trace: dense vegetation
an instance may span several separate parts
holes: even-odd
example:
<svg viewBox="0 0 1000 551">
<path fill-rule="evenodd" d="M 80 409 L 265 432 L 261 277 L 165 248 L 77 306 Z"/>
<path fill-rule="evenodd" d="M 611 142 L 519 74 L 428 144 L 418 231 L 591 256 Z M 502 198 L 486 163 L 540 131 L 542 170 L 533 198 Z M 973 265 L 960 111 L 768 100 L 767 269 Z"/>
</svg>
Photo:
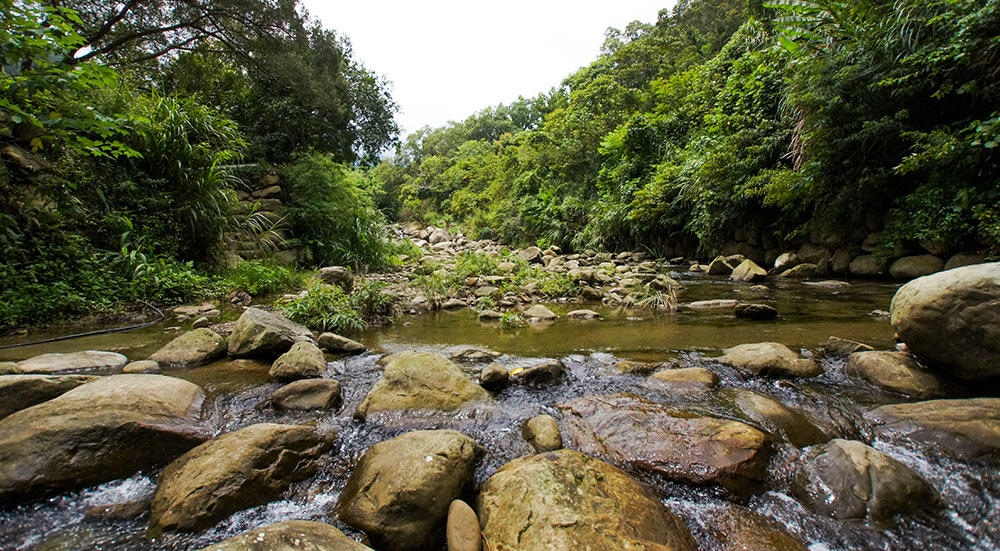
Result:
<svg viewBox="0 0 1000 551">
<path fill-rule="evenodd" d="M 243 174 L 229 167 L 239 162 L 270 163 L 287 176 L 292 196 L 285 225 L 296 226 L 303 243 L 302 265 L 341 263 L 356 266 L 377 265 L 387 260 L 382 219 L 357 167 L 371 161 L 396 139 L 395 106 L 383 81 L 353 59 L 349 41 L 311 20 L 293 0 L 226 0 L 207 3 L 182 0 L 154 0 L 111 3 L 86 0 L 70 1 L 0 1 L 0 156 L 0 329 L 126 306 L 140 300 L 168 303 L 239 289 L 272 294 L 299 280 L 287 268 L 263 261 L 225 268 L 225 235 L 258 237 L 274 229 L 262 216 L 236 216 L 236 196 L 260 174 Z"/>
<path fill-rule="evenodd" d="M 382 207 L 396 209 L 403 218 L 464 225 L 474 235 L 495 236 L 509 243 L 604 249 L 648 247 L 660 254 L 706 252 L 749 233 L 777 243 L 820 232 L 857 244 L 866 237 L 865 216 L 887 220 L 882 247 L 890 248 L 905 241 L 936 241 L 953 250 L 965 248 L 1000 252 L 1000 78 L 1000 8 L 997 3 L 972 0 L 790 0 L 767 4 L 729 0 L 691 0 L 661 12 L 656 24 L 631 23 L 624 31 L 609 30 L 601 56 L 548 93 L 482 111 L 446 127 L 422 130 L 406 138 L 395 157 L 374 171 L 388 193 Z"/>
</svg>

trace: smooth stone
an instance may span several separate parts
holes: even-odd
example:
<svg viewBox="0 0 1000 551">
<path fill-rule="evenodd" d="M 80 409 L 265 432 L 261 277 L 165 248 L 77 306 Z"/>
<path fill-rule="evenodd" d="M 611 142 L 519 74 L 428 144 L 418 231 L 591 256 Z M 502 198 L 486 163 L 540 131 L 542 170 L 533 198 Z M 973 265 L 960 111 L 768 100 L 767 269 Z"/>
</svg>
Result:
<svg viewBox="0 0 1000 551">
<path fill-rule="evenodd" d="M 863 277 L 879 277 L 885 275 L 885 267 L 884 263 L 871 254 L 867 254 L 858 256 L 851 261 L 849 265 L 849 270 L 852 275 Z"/>
<path fill-rule="evenodd" d="M 595 319 L 600 317 L 600 314 L 592 310 L 583 309 L 581 310 L 575 310 L 567 313 L 566 317 L 570 319 Z"/>
<path fill-rule="evenodd" d="M 161 372 L 162 368 L 158 362 L 150 360 L 142 360 L 128 363 L 122 370 L 122 373 L 129 374 L 155 374 Z"/>
<path fill-rule="evenodd" d="M 506 367 L 498 363 L 494 362 L 483 368 L 480 374 L 480 382 L 481 386 L 489 390 L 498 390 L 506 386 L 509 382 L 509 373 Z"/>
<path fill-rule="evenodd" d="M 445 301 L 441 306 L 441 308 L 447 310 L 458 309 L 467 307 L 467 304 L 463 301 L 459 299 L 455 298 L 450 298 Z"/>
<path fill-rule="evenodd" d="M 690 368 L 679 368 L 662 370 L 651 375 L 646 382 L 651 388 L 682 393 L 707 391 L 718 385 L 719 377 L 711 371 L 703 368 L 693 367 Z"/>
<path fill-rule="evenodd" d="M 655 363 L 639 362 L 627 360 L 620 360 L 613 365 L 614 369 L 622 374 L 647 375 L 651 374 L 660 365 Z"/>
<path fill-rule="evenodd" d="M 942 397 L 945 393 L 943 381 L 934 374 L 920 366 L 910 354 L 904 352 L 886 351 L 865 351 L 852 354 L 848 357 L 845 371 L 850 376 L 859 377 L 880 388 L 920 399 L 925 399 Z"/>
<path fill-rule="evenodd" d="M 382 551 L 414 551 L 440 548 L 446 540 L 446 521 L 450 504 L 471 488 L 480 450 L 473 439 L 453 430 L 422 430 L 407 433 L 374 445 L 366 451 L 350 476 L 337 504 L 337 512 L 343 522 L 366 533 L 374 546 Z"/>
<path fill-rule="evenodd" d="M 563 363 L 559 360 L 549 360 L 532 366 L 524 368 L 517 368 L 509 372 L 510 378 L 510 382 L 516 384 L 539 384 L 555 382 L 563 375 L 564 369 Z"/>
<path fill-rule="evenodd" d="M 741 422 L 700 415 L 669 407 L 631 395 L 619 394 L 608 396 L 589 396 L 560 403 L 556 406 L 565 413 L 562 430 L 573 448 L 620 465 L 656 474 L 668 480 L 677 480 L 700 484 L 718 484 L 737 492 L 745 490 L 753 483 L 762 480 L 769 452 L 767 436 L 762 432 Z"/>
<path fill-rule="evenodd" d="M 227 342 L 222 336 L 207 328 L 199 328 L 185 333 L 177 337 L 151 355 L 147 360 L 154 361 L 163 366 L 172 367 L 194 367 L 208 363 L 225 355 L 227 350 Z"/>
<path fill-rule="evenodd" d="M 538 247 L 532 246 L 518 252 L 516 256 L 521 260 L 530 263 L 542 263 L 542 252 Z"/>
<path fill-rule="evenodd" d="M 497 551 L 620 551 L 624 549 L 655 551 L 695 551 L 696 545 L 685 523 L 662 504 L 658 495 L 613 466 L 573 450 L 564 449 L 515 459 L 496 472 L 479 488 L 477 503 L 485 548 Z"/>
<path fill-rule="evenodd" d="M 16 363 L 18 372 L 24 374 L 55 374 L 97 370 L 119 370 L 128 363 L 128 358 L 121 354 L 104 351 L 87 350 L 79 352 L 67 353 L 52 353 L 39 355 Z"/>
<path fill-rule="evenodd" d="M 338 381 L 330 379 L 306 379 L 292 382 L 276 390 L 271 398 L 271 406 L 279 410 L 302 411 L 337 409 L 341 403 L 341 386 Z"/>
<path fill-rule="evenodd" d="M 316 472 L 318 458 L 333 446 L 333 433 L 324 434 L 311 427 L 263 423 L 253 425 L 212 439 L 192 449 L 169 464 L 163 472 L 151 505 L 150 526 L 153 531 L 194 531 L 207 528 L 237 512 L 278 499 L 292 483 L 305 479 Z"/>
<path fill-rule="evenodd" d="M 773 397 L 755 391 L 738 388 L 724 388 L 719 393 L 732 403 L 742 417 L 758 427 L 797 447 L 803 447 L 819 443 L 827 442 L 830 438 L 823 430 L 816 426 L 807 414 L 799 408 L 787 405 Z"/>
<path fill-rule="evenodd" d="M 768 272 L 751 260 L 746 259 L 735 268 L 730 276 L 731 281 L 757 282 L 765 280 Z"/>
<path fill-rule="evenodd" d="M 285 353 L 276 359 L 269 371 L 269 376 L 273 379 L 284 382 L 288 382 L 301 379 L 320 378 L 326 369 L 326 360 L 322 350 L 310 342 L 297 342 Z"/>
<path fill-rule="evenodd" d="M 798 467 L 792 485 L 792 493 L 811 511 L 840 520 L 856 519 L 881 524 L 891 520 L 894 515 L 912 511 L 934 500 L 934 495 L 928 484 L 909 468 L 898 461 L 860 442 L 836 439 L 825 444 L 807 448 L 795 462 Z"/>
<path fill-rule="evenodd" d="M 751 303 L 749 304 L 739 304 L 735 307 L 734 312 L 736 318 L 740 319 L 758 321 L 775 320 L 778 316 L 778 310 L 768 305 Z"/>
<path fill-rule="evenodd" d="M 246 309 L 237 321 L 229 338 L 228 351 L 229 355 L 234 358 L 257 357 L 274 358 L 288 351 L 295 342 L 313 342 L 312 333 L 305 327 L 277 314 L 251 307 Z"/>
<path fill-rule="evenodd" d="M 910 256 L 899 258 L 892 263 L 889 268 L 889 272 L 891 277 L 898 280 L 910 280 L 932 274 L 941 271 L 944 266 L 944 260 L 936 256 L 928 254 L 929 255 Z"/>
<path fill-rule="evenodd" d="M 770 342 L 739 345 L 725 350 L 725 355 L 715 359 L 720 363 L 734 367 L 741 371 L 754 376 L 773 377 L 814 377 L 822 373 L 822 366 L 810 359 L 803 359 L 796 353 L 783 344 Z"/>
<path fill-rule="evenodd" d="M 464 501 L 456 499 L 449 505 L 446 528 L 447 551 L 481 551 L 482 541 L 479 520 L 474 510 Z"/>
<path fill-rule="evenodd" d="M 81 385 L 97 380 L 100 377 L 85 375 L 68 375 L 17 374 L 0 376 L 0 420 L 14 413 L 55 398 Z"/>
<path fill-rule="evenodd" d="M 874 349 L 872 346 L 858 342 L 833 336 L 830 336 L 822 348 L 825 355 L 840 356 L 848 356 L 856 352 L 873 351 Z"/>
<path fill-rule="evenodd" d="M 986 260 L 984 254 L 974 253 L 957 253 L 949 258 L 943 269 L 946 270 L 982 263 Z"/>
<path fill-rule="evenodd" d="M 317 274 L 318 279 L 324 283 L 331 285 L 340 285 L 346 290 L 352 290 L 354 282 L 354 275 L 350 268 L 342 266 L 329 266 L 320 268 Z"/>
<path fill-rule="evenodd" d="M 207 328 L 211 325 L 211 321 L 207 317 L 203 316 L 196 319 L 192 324 L 193 329 Z"/>
<path fill-rule="evenodd" d="M 794 267 L 800 263 L 800 260 L 798 256 L 795 252 L 786 252 L 779 255 L 775 260 L 773 267 L 774 273 L 782 273 Z"/>
<path fill-rule="evenodd" d="M 548 321 L 556 319 L 558 316 L 551 311 L 548 307 L 540 304 L 536 304 L 524 311 L 524 316 L 527 318 L 532 318 L 544 321 Z"/>
<path fill-rule="evenodd" d="M 468 347 L 451 353 L 449 357 L 454 361 L 477 362 L 492 360 L 499 358 L 501 354 L 490 350 Z"/>
<path fill-rule="evenodd" d="M 977 460 L 993 462 L 1000 459 L 1000 398 L 974 398 L 970 399 L 936 400 L 881 406 L 866 413 L 863 418 L 871 424 L 875 433 L 881 437 L 897 438 L 907 442 L 912 442 L 923 447 L 930 446 L 943 453 L 968 462 Z"/>
<path fill-rule="evenodd" d="M 696 301 L 686 304 L 685 307 L 693 309 L 703 309 L 726 308 L 731 308 L 736 306 L 740 302 L 734 299 L 717 299 L 713 300 Z"/>
<path fill-rule="evenodd" d="M 778 274 L 777 277 L 781 279 L 804 279 L 814 277 L 819 272 L 817 264 L 807 263 L 801 263 L 793 267 Z"/>
<path fill-rule="evenodd" d="M 810 281 L 802 282 L 802 285 L 813 287 L 831 289 L 837 289 L 850 286 L 850 283 L 842 281 L 834 280 L 823 280 L 821 281 Z"/>
<path fill-rule="evenodd" d="M 334 526 L 321 522 L 293 520 L 253 529 L 200 550 L 201 551 L 373 551 L 372 549 L 349 538 Z"/>
<path fill-rule="evenodd" d="M 469 403 L 488 401 L 491 397 L 483 388 L 466 378 L 460 369 L 450 360 L 432 353 L 409 351 L 386 357 L 387 364 L 382 376 L 371 389 L 356 412 L 356 416 L 363 419 L 374 412 L 398 410 L 436 410 L 451 411 Z"/>
<path fill-rule="evenodd" d="M 545 414 L 534 417 L 526 422 L 522 425 L 522 436 L 537 453 L 552 451 L 563 447 L 562 439 L 557 422 L 552 416 Z"/>
<path fill-rule="evenodd" d="M 363 344 L 348 338 L 329 332 L 324 332 L 317 338 L 317 343 L 320 348 L 332 354 L 359 354 L 365 352 L 367 349 Z"/>
<path fill-rule="evenodd" d="M 501 312 L 494 310 L 484 310 L 478 314 L 478 319 L 485 321 L 493 321 L 502 319 L 503 315 Z"/>
</svg>

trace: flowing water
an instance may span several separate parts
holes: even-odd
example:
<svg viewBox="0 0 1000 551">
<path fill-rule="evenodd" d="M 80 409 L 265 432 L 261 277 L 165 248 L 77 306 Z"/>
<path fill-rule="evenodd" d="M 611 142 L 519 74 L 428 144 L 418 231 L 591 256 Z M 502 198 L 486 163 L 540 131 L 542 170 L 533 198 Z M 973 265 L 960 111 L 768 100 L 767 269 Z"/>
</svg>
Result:
<svg viewBox="0 0 1000 551">
<path fill-rule="evenodd" d="M 750 380 L 712 360 L 722 348 L 746 342 L 778 341 L 812 355 L 831 335 L 861 341 L 883 349 L 893 347 L 893 332 L 887 320 L 868 315 L 873 309 L 887 310 L 895 285 L 862 282 L 836 289 L 781 282 L 761 294 L 713 277 L 687 280 L 679 296 L 682 303 L 708 299 L 735 298 L 770 304 L 779 309 L 781 319 L 771 322 L 737 322 L 729 309 L 680 311 L 672 313 L 620 310 L 595 305 L 551 304 L 558 315 L 585 305 L 598 311 L 604 319 L 591 321 L 560 320 L 513 330 L 478 321 L 471 310 L 399 317 L 394 325 L 368 331 L 360 337 L 372 353 L 330 361 L 327 376 L 341 381 L 345 403 L 337 412 L 281 413 L 257 406 L 281 385 L 268 381 L 267 364 L 250 361 L 222 361 L 200 368 L 165 373 L 200 384 L 207 392 L 210 419 L 219 434 L 261 422 L 314 423 L 338 430 L 339 448 L 328 455 L 317 475 L 292 487 L 283 500 L 243 511 L 200 534 L 147 538 L 145 518 L 90 520 L 84 512 L 96 506 L 148 499 L 154 491 L 158 472 L 149 472 L 27 505 L 0 507 L 0 550 L 138 549 L 193 550 L 251 528 L 291 519 L 321 520 L 356 534 L 338 522 L 332 509 L 358 457 L 372 444 L 414 429 L 453 428 L 474 437 L 486 452 L 475 476 L 478 484 L 504 464 L 531 451 L 520 435 L 521 422 L 544 412 L 560 418 L 555 403 L 582 395 L 630 392 L 664 403 L 721 417 L 740 418 L 721 393 L 669 395 L 644 385 L 644 377 L 618 374 L 611 366 L 619 359 L 670 362 L 677 365 L 708 367 L 721 377 L 721 387 L 740 387 L 766 392 L 837 428 L 844 437 L 864 440 L 916 470 L 941 495 L 941 504 L 924 512 L 902 516 L 889 529 L 814 516 L 786 493 L 789 474 L 786 461 L 794 449 L 779 445 L 772 459 L 766 486 L 749 498 L 737 498 L 717 489 L 690 486 L 632 473 L 658 490 L 665 504 L 686 521 L 703 549 L 720 548 L 710 529 L 715 512 L 727 499 L 738 502 L 782 524 L 816 550 L 996 549 L 1000 544 L 1000 475 L 995 468 L 955 462 L 925 454 L 922 450 L 874 440 L 860 420 L 863 411 L 878 404 L 903 401 L 843 375 L 843 360 L 822 359 L 826 374 L 806 381 Z M 468 346 L 487 348 L 504 354 L 498 361 L 510 367 L 534 364 L 542 358 L 561 358 L 567 367 L 567 377 L 560 384 L 542 387 L 513 386 L 498 393 L 494 402 L 453 413 L 379 414 L 359 423 L 352 415 L 382 371 L 375 363 L 382 354 L 414 349 L 449 352 Z M 143 358 L 174 336 L 163 324 L 131 333 L 98 336 L 31 347 L 0 350 L 0 359 L 20 359 L 47 352 L 93 349 L 118 350 L 132 358 Z M 459 364 L 472 378 L 486 364 Z"/>
</svg>

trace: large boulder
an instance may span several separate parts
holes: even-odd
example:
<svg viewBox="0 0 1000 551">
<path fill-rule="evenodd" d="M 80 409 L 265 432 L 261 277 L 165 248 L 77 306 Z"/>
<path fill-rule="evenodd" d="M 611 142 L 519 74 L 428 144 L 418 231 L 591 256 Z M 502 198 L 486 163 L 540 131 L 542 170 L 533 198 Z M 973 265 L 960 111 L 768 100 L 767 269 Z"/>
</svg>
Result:
<svg viewBox="0 0 1000 551">
<path fill-rule="evenodd" d="M 458 432 L 450 430 L 425 430 L 411 432 L 374 445 L 365 453 L 352 473 L 338 501 L 337 510 L 342 521 L 365 532 L 375 547 L 384 551 L 397 551 L 437 549 L 444 543 L 447 514 L 451 502 L 470 489 L 480 451 L 474 440 Z"/>
<path fill-rule="evenodd" d="M 277 314 L 256 308 L 248 308 L 237 321 L 229 338 L 228 351 L 230 356 L 235 358 L 250 357 L 274 358 L 285 352 L 296 342 L 309 342 L 313 340 L 311 332 L 305 327 Z"/>
<path fill-rule="evenodd" d="M 863 277 L 879 277 L 885 275 L 885 263 L 873 255 L 866 254 L 855 257 L 849 264 L 849 270 L 852 275 Z"/>
<path fill-rule="evenodd" d="M 16 412 L 57 397 L 81 385 L 99 379 L 95 376 L 81 375 L 66 375 L 62 376 L 33 374 L 27 375 L 8 375 L 0 376 L 0 419 Z"/>
<path fill-rule="evenodd" d="M 881 406 L 865 414 L 864 419 L 872 424 L 874 431 L 881 437 L 900 437 L 904 440 L 914 442 L 923 447 L 931 447 L 942 453 L 964 460 L 979 460 L 994 461 L 1000 459 L 1000 398 L 978 398 L 972 399 L 936 400 L 913 403 Z"/>
<path fill-rule="evenodd" d="M 836 439 L 826 444 L 807 448 L 796 461 L 798 467 L 792 485 L 792 492 L 805 506 L 818 514 L 825 515 L 841 520 L 854 519 L 882 523 L 889 520 L 896 514 L 910 511 L 933 500 L 933 491 L 916 473 L 898 461 L 860 442 Z"/>
<path fill-rule="evenodd" d="M 806 413 L 798 408 L 786 405 L 774 398 L 755 391 L 737 388 L 726 388 L 719 391 L 724 400 L 729 401 L 742 417 L 766 431 L 798 447 L 807 446 L 828 441 L 830 437 L 812 421 Z"/>
<path fill-rule="evenodd" d="M 323 410 L 337 408 L 341 403 L 341 386 L 338 381 L 330 379 L 306 379 L 293 382 L 280 388 L 272 394 L 271 403 L 272 407 L 279 410 L 306 411 L 311 410 Z"/>
<path fill-rule="evenodd" d="M 1000 376 L 1000 263 L 987 263 L 948 270 L 914 280 L 902 286 L 893 297 L 891 308 L 891 323 L 911 352 L 932 367 L 965 380 L 978 380 Z"/>
<path fill-rule="evenodd" d="M 293 520 L 253 529 L 231 538 L 202 549 L 199 551 L 372 551 L 370 548 L 349 538 L 334 526 L 325 523 L 299 520 Z"/>
<path fill-rule="evenodd" d="M 423 352 L 403 352 L 390 357 L 382 376 L 372 388 L 357 411 L 357 416 L 364 419 L 368 414 L 381 411 L 429 409 L 451 411 L 467 403 L 490 400 L 488 392 L 467 378 L 453 362 L 435 354 Z"/>
<path fill-rule="evenodd" d="M 197 385 L 180 379 L 157 375 L 112 375 L 80 386 L 53 399 L 12 414 L 0 421 L 0 501 L 11 503 L 33 498 L 53 492 L 82 487 L 129 476 L 140 470 L 167 463 L 211 436 L 211 429 L 202 417 L 203 391 Z"/>
<path fill-rule="evenodd" d="M 617 468 L 578 452 L 565 449 L 516 459 L 498 470 L 479 489 L 477 505 L 486 549 L 497 551 L 618 551 L 624 549 L 655 551 L 695 551 L 696 545 L 686 525 L 662 504 L 658 496 Z"/>
<path fill-rule="evenodd" d="M 209 527 L 239 511 L 275 500 L 281 496 L 289 485 L 314 474 L 318 457 L 332 447 L 333 438 L 310 427 L 264 423 L 253 425 L 210 440 L 189 451 L 168 465 L 163 473 L 151 506 L 150 525 L 154 531 L 194 531 Z"/>
<path fill-rule="evenodd" d="M 822 374 L 822 367 L 815 361 L 803 358 L 783 344 L 770 342 L 739 345 L 725 350 L 725 354 L 717 359 L 720 363 L 734 367 L 743 372 L 752 376 L 775 377 L 813 377 Z"/>
<path fill-rule="evenodd" d="M 706 273 L 709 275 L 728 276 L 732 274 L 734 269 L 727 259 L 722 256 L 718 256 L 709 265 Z"/>
<path fill-rule="evenodd" d="M 942 270 L 944 266 L 944 260 L 936 256 L 928 254 L 929 255 L 908 256 L 897 259 L 890 265 L 889 270 L 890 276 L 895 279 L 907 281 L 932 274 Z"/>
<path fill-rule="evenodd" d="M 650 472 L 671 480 L 678 480 L 701 484 L 718 484 L 737 491 L 747 488 L 751 482 L 763 479 L 765 466 L 770 450 L 764 433 L 741 422 L 705 416 L 671 408 L 627 394 L 592 396 L 575 399 L 557 405 L 565 414 L 562 427 L 564 435 L 574 448 L 616 464 Z"/>
<path fill-rule="evenodd" d="M 163 366 L 178 367 L 186 367 L 202 365 L 210 362 L 225 355 L 227 350 L 227 344 L 224 338 L 210 329 L 200 328 L 185 333 L 177 337 L 150 356 L 149 360 L 154 361 Z"/>
<path fill-rule="evenodd" d="M 284 382 L 321 377 L 326 369 L 326 360 L 322 351 L 314 344 L 310 342 L 297 342 L 286 352 L 276 359 L 269 371 L 269 376 L 273 379 Z"/>
<path fill-rule="evenodd" d="M 920 366 L 909 353 L 895 351 L 862 351 L 849 355 L 846 366 L 846 374 L 859 377 L 880 388 L 921 399 L 936 398 L 944 395 L 944 384 L 937 376 Z"/>
<path fill-rule="evenodd" d="M 115 370 L 120 369 L 128 363 L 128 358 L 122 354 L 105 351 L 89 350 L 71 353 L 50 353 L 37 356 L 16 363 L 18 372 L 25 374 L 54 374 L 101 370 Z"/>
</svg>

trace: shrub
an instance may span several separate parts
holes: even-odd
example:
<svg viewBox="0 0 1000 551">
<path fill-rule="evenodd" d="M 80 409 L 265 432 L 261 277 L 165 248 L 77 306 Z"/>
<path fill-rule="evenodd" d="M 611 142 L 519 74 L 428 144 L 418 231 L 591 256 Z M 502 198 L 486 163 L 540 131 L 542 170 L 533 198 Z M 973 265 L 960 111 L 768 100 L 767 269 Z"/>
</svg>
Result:
<svg viewBox="0 0 1000 551">
<path fill-rule="evenodd" d="M 228 293 L 237 290 L 244 290 L 252 295 L 262 295 L 273 294 L 287 290 L 299 284 L 302 279 L 300 275 L 294 273 L 286 267 L 279 264 L 256 261 L 247 261 L 223 272 L 219 286 L 221 293 Z"/>
<path fill-rule="evenodd" d="M 338 286 L 319 283 L 312 285 L 303 297 L 287 300 L 279 300 L 276 305 L 289 319 L 303 324 L 310 328 L 323 331 L 332 331 L 338 333 L 363 330 L 372 322 L 381 323 L 387 321 L 392 309 L 393 297 L 383 292 L 384 284 L 376 281 L 370 281 L 359 284 L 351 294 Z"/>
</svg>

